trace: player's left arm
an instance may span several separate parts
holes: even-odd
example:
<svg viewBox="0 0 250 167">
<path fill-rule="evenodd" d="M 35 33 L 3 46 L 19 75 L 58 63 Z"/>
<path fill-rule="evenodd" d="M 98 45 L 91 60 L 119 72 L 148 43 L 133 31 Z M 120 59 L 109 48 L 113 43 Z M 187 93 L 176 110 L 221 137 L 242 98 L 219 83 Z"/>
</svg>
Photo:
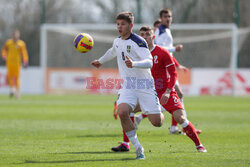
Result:
<svg viewBox="0 0 250 167">
<path fill-rule="evenodd" d="M 109 49 L 108 49 L 104 55 L 97 60 L 92 61 L 91 63 L 94 67 L 98 68 L 102 66 L 102 64 L 111 60 L 115 57 L 116 57 L 115 50 L 114 44 L 115 46 L 115 41 L 114 39 L 113 46 Z"/>
<path fill-rule="evenodd" d="M 151 54 L 148 48 L 146 47 L 136 47 L 135 50 L 135 54 L 139 57 L 140 57 L 141 60 L 137 61 L 134 61 L 127 56 L 126 55 L 126 60 L 125 62 L 128 68 L 142 68 L 146 69 L 148 68 L 152 68 L 153 65 L 152 58 Z"/>
<path fill-rule="evenodd" d="M 21 53 L 22 57 L 23 65 L 25 68 L 28 67 L 28 60 L 29 62 L 28 53 L 26 48 L 26 44 L 23 42 L 20 49 L 21 49 Z"/>
<path fill-rule="evenodd" d="M 165 52 L 163 56 L 162 55 L 162 60 L 170 76 L 170 78 L 167 85 L 168 85 L 166 90 L 162 96 L 162 98 L 160 100 L 161 104 L 166 104 L 170 96 L 170 94 L 174 86 L 177 79 L 177 73 L 176 68 L 174 64 L 174 62 L 169 53 L 170 52 Z"/>
</svg>

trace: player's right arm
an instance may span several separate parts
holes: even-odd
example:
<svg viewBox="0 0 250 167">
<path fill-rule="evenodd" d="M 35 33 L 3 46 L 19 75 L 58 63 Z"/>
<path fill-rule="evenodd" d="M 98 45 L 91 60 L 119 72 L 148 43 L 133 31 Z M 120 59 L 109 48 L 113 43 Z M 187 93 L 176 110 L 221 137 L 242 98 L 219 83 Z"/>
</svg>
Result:
<svg viewBox="0 0 250 167">
<path fill-rule="evenodd" d="M 92 61 L 91 64 L 97 68 L 99 68 L 102 64 L 111 60 L 115 57 L 116 57 L 116 55 L 114 45 L 113 46 L 113 47 L 106 51 L 106 52 L 102 57 L 97 60 Z"/>
<path fill-rule="evenodd" d="M 169 52 L 174 53 L 172 52 L 176 52 L 176 47 L 172 46 L 166 46 L 166 42 L 165 41 L 161 41 L 163 42 L 157 45 L 161 46 Z"/>
<path fill-rule="evenodd" d="M 169 47 L 163 46 L 164 48 L 170 52 L 179 52 L 183 49 L 183 45 L 179 44 L 179 45 Z"/>
</svg>

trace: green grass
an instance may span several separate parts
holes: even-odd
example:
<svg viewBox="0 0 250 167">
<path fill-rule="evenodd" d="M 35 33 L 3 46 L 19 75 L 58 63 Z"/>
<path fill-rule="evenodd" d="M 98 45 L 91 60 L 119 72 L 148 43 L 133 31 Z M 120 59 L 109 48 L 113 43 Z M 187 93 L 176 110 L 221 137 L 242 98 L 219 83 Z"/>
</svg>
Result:
<svg viewBox="0 0 250 167">
<path fill-rule="evenodd" d="M 167 112 L 164 125 L 160 128 L 153 127 L 147 119 L 143 120 L 137 132 L 140 141 L 145 149 L 146 161 L 135 161 L 135 153 L 134 149 L 127 153 L 114 153 L 109 149 L 113 146 L 117 146 L 122 139 L 122 135 L 120 121 L 114 120 L 112 115 L 113 105 L 116 96 L 87 95 L 66 95 L 62 96 L 56 95 L 22 96 L 20 100 L 11 99 L 7 96 L 1 94 L 0 99 L 0 166 L 8 167 L 11 166 L 40 166 L 44 167 L 51 166 L 69 167 L 74 166 L 96 166 L 100 167 L 125 166 L 161 167 L 166 166 L 231 166 L 250 166 L 250 97 L 185 97 L 185 105 L 189 119 L 198 128 L 202 129 L 203 133 L 199 136 L 202 142 L 206 147 L 209 153 L 197 153 L 193 142 L 185 136 L 169 135 L 168 130 L 170 123 L 170 116 Z"/>
</svg>

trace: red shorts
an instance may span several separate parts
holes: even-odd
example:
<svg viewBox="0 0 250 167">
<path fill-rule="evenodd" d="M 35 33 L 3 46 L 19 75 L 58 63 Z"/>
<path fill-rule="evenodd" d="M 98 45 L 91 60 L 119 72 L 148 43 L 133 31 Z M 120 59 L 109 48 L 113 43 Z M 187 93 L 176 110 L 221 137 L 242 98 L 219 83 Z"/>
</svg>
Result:
<svg viewBox="0 0 250 167">
<path fill-rule="evenodd" d="M 167 104 L 163 105 L 164 108 L 171 114 L 173 114 L 173 112 L 180 109 L 184 109 L 180 100 L 176 92 L 177 91 L 171 91 L 170 96 L 168 100 Z M 161 95 L 165 92 L 159 92 L 158 95 L 159 99 L 163 96 Z"/>
</svg>

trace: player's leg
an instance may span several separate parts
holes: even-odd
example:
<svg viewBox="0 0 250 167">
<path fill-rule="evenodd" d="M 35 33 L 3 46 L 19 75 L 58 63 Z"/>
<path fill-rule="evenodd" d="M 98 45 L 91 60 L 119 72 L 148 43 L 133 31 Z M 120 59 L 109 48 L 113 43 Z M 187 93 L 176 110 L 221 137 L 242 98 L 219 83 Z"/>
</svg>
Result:
<svg viewBox="0 0 250 167">
<path fill-rule="evenodd" d="M 175 85 L 175 89 L 180 100 L 180 101 L 182 104 L 184 110 L 183 111 L 185 117 L 187 118 L 187 114 L 184 106 L 183 94 L 184 96 L 182 89 L 181 90 L 178 80 Z M 174 127 L 173 126 L 177 126 L 175 125 L 176 123 L 176 121 L 172 121 L 172 125 L 171 129 L 172 128 L 172 126 L 174 130 L 176 128 Z M 197 134 L 200 134 L 202 131 L 203 130 L 197 129 L 196 130 Z M 170 128 L 170 132 L 171 134 L 171 130 Z M 171 119 L 174 120 L 174 118 Z M 183 130 L 184 132 L 184 129 Z"/>
<path fill-rule="evenodd" d="M 170 129 L 170 134 L 182 134 L 179 132 L 181 132 L 178 128 L 178 124 L 176 120 L 174 118 L 172 114 L 172 123 Z M 179 98 L 182 99 L 183 95 L 183 93 L 180 88 L 179 83 L 177 80 L 175 84 L 175 89 Z M 184 104 L 182 102 L 182 104 L 184 108 Z"/>
<path fill-rule="evenodd" d="M 117 101 L 115 101 L 114 104 L 113 114 L 115 119 L 118 119 L 118 112 L 117 105 Z"/>
<path fill-rule="evenodd" d="M 119 115 L 122 127 L 126 134 L 129 139 L 133 145 L 136 151 L 136 158 L 139 159 L 145 159 L 144 152 L 144 150 L 139 141 L 137 137 L 136 130 L 132 121 L 129 116 L 129 115 L 134 109 L 137 103 L 138 99 L 136 94 L 135 91 L 129 90 L 121 90 L 119 91 L 120 95 L 117 102 L 118 106 L 118 115 Z"/>
<path fill-rule="evenodd" d="M 148 114 L 148 118 L 152 125 L 156 127 L 161 127 L 164 119 L 164 117 L 163 113 L 158 113 L 160 114 Z"/>
<path fill-rule="evenodd" d="M 129 113 L 132 112 L 132 108 L 129 104 L 125 103 L 120 103 L 118 106 L 118 115 L 119 115 L 122 127 L 126 134 L 129 139 L 133 145 L 136 151 L 137 159 L 144 159 L 144 151 L 137 137 L 136 130 L 134 126 L 134 125 L 129 117 Z M 143 158 L 139 157 L 142 156 L 143 156 Z M 140 154 L 143 153 L 143 155 Z"/>
<path fill-rule="evenodd" d="M 9 86 L 10 91 L 9 95 L 11 96 L 9 97 L 13 97 L 15 93 L 14 84 L 13 76 L 14 78 L 13 70 L 12 66 L 9 66 L 8 64 L 7 69 L 7 78 Z"/>
<path fill-rule="evenodd" d="M 161 126 L 164 118 L 163 114 L 161 112 L 161 108 L 160 106 L 158 97 L 155 91 L 156 90 L 150 89 L 142 91 L 136 91 L 136 96 L 138 99 L 139 104 L 142 111 L 145 115 L 147 114 L 151 115 L 152 114 L 155 116 L 150 116 L 149 118 L 151 123 L 155 126 Z M 144 159 L 144 150 L 141 146 L 142 149 L 140 150 L 139 148 L 136 152 L 137 156 L 139 159 Z M 126 134 L 128 135 L 127 132 Z"/>
<path fill-rule="evenodd" d="M 138 95 L 140 106 L 142 111 L 146 116 L 148 113 L 148 118 L 152 125 L 158 127 L 162 126 L 163 120 L 164 120 L 164 116 L 161 111 L 161 105 L 159 104 L 159 100 L 157 95 L 152 89 L 152 93 L 150 90 L 148 93 L 138 93 Z"/>
<path fill-rule="evenodd" d="M 178 129 L 178 124 L 176 120 L 174 118 L 172 114 L 172 123 L 170 129 L 170 134 L 180 134 L 181 131 Z"/>
<path fill-rule="evenodd" d="M 147 117 L 148 116 L 142 113 L 139 114 L 134 116 L 134 124 L 136 129 L 138 129 L 138 127 L 140 123 L 143 118 Z M 134 113 L 142 112 L 141 111 L 141 109 L 139 104 L 138 102 L 133 112 Z"/>
<path fill-rule="evenodd" d="M 185 109 L 181 109 L 174 111 L 173 114 L 174 117 L 177 122 L 181 125 L 184 130 L 184 131 L 189 138 L 194 142 L 199 153 L 200 152 L 207 152 L 203 145 L 201 143 L 194 127 L 192 123 L 187 120 L 183 111 Z"/>
<path fill-rule="evenodd" d="M 167 104 L 164 105 L 164 108 L 168 111 L 173 115 L 175 120 L 181 125 L 184 130 L 184 131 L 189 138 L 195 143 L 196 147 L 199 152 L 206 152 L 205 148 L 202 145 L 199 139 L 194 127 L 193 126 L 191 122 L 189 122 L 184 113 L 184 110 L 179 98 L 177 95 L 178 94 L 174 91 L 172 91 L 168 100 Z"/>
<path fill-rule="evenodd" d="M 135 119 L 134 124 L 136 128 L 137 130 L 139 125 L 141 121 L 141 120 L 149 116 L 147 115 L 149 114 L 145 114 L 142 112 L 141 114 L 137 115 L 135 115 Z M 166 111 L 166 110 L 161 104 L 160 108 L 161 106 L 161 111 L 162 113 Z"/>
<path fill-rule="evenodd" d="M 140 123 L 144 118 L 145 118 L 149 116 L 143 113 L 139 113 L 141 114 L 135 115 L 135 122 L 134 123 L 137 130 Z"/>
</svg>

